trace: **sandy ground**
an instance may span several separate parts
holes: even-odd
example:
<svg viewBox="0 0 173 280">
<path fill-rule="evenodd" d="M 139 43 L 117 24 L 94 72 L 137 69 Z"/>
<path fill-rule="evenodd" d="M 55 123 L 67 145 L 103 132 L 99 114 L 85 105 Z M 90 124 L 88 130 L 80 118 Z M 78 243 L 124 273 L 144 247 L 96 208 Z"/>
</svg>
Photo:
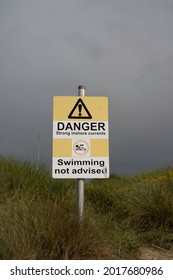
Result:
<svg viewBox="0 0 173 280">
<path fill-rule="evenodd" d="M 149 247 L 141 248 L 141 258 L 139 259 L 144 260 L 173 260 L 173 249 L 169 250 L 164 249 L 156 246 L 153 246 Z"/>
</svg>

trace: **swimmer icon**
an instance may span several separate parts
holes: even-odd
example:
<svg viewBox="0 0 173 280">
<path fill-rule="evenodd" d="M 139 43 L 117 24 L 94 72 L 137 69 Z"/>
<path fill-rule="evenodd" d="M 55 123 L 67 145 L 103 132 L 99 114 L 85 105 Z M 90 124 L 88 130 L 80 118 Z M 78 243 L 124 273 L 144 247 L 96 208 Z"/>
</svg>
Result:
<svg viewBox="0 0 173 280">
<path fill-rule="evenodd" d="M 90 148 L 89 145 L 89 141 L 87 140 L 76 140 L 78 141 L 74 141 L 73 144 L 73 153 L 75 157 L 75 155 L 77 156 L 82 155 L 80 156 L 88 155 L 89 153 Z"/>
</svg>

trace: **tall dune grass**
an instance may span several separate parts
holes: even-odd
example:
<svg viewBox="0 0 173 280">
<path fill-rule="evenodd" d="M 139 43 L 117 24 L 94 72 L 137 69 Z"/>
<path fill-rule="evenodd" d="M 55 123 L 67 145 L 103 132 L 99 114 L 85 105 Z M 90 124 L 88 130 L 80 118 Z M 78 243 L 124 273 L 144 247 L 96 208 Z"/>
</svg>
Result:
<svg viewBox="0 0 173 280">
<path fill-rule="evenodd" d="M 49 170 L 44 167 L 39 168 L 29 163 L 0 157 L 0 259 L 136 259 L 140 258 L 140 250 L 141 246 L 152 244 L 169 249 L 173 247 L 173 172 L 170 168 L 161 170 L 154 171 L 130 177 L 113 175 L 108 179 L 104 180 L 94 180 L 86 184 L 85 189 L 85 203 L 84 220 L 82 224 L 79 223 L 77 217 L 76 180 L 55 180 L 51 178 Z"/>
</svg>

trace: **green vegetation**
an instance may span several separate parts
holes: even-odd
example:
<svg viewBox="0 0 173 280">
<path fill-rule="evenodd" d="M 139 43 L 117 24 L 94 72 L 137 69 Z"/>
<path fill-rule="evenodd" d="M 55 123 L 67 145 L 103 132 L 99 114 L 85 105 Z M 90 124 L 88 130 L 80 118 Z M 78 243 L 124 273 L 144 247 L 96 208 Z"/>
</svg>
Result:
<svg viewBox="0 0 173 280">
<path fill-rule="evenodd" d="M 0 157 L 0 259 L 140 259 L 140 251 L 141 247 L 154 245 L 167 250 L 173 248 L 173 170 L 170 168 L 152 171 L 134 176 L 122 176 L 112 175 L 108 180 L 93 180 L 85 185 L 85 203 L 84 220 L 82 224 L 79 224 L 77 219 L 76 190 L 76 180 L 55 180 L 51 178 L 50 171 L 43 167 L 37 167 L 25 162 Z"/>
</svg>

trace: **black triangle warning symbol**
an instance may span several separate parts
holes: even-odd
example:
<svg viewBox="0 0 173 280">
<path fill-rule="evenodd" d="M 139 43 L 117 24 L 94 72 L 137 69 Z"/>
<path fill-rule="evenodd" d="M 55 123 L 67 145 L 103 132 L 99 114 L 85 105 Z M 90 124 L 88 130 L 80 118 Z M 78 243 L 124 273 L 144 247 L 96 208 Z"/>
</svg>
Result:
<svg viewBox="0 0 173 280">
<path fill-rule="evenodd" d="M 68 116 L 69 119 L 92 119 L 92 117 L 89 111 L 81 98 L 79 98 L 72 110 Z"/>
</svg>

